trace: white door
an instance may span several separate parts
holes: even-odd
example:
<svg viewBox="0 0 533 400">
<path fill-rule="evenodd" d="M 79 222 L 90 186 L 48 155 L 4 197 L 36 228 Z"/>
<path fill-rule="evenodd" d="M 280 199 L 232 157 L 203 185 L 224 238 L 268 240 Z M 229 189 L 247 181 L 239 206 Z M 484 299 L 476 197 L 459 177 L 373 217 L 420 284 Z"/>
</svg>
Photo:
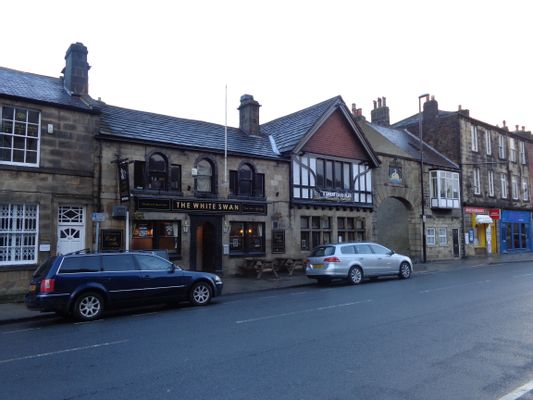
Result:
<svg viewBox="0 0 533 400">
<path fill-rule="evenodd" d="M 58 229 L 57 250 L 57 254 L 65 254 L 77 251 L 85 248 L 85 210 L 83 206 L 67 205 L 68 206 L 63 205 L 58 208 Z"/>
</svg>

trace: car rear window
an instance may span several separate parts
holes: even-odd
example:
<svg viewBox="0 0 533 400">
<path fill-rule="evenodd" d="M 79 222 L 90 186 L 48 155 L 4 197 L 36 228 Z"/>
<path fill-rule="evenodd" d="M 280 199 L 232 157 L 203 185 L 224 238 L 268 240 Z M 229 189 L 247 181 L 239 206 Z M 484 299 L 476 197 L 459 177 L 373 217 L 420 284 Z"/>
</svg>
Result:
<svg viewBox="0 0 533 400">
<path fill-rule="evenodd" d="M 57 258 L 56 256 L 49 258 L 38 267 L 33 274 L 33 277 L 38 278 L 40 278 L 44 276 L 48 273 L 54 262 Z"/>
<path fill-rule="evenodd" d="M 333 246 L 319 246 L 313 250 L 310 256 L 312 257 L 316 257 L 329 256 L 334 254 L 335 252 L 335 247 Z"/>
<path fill-rule="evenodd" d="M 367 244 L 356 244 L 355 247 L 357 254 L 373 254 L 371 249 L 369 245 Z"/>
<path fill-rule="evenodd" d="M 348 245 L 346 246 L 342 246 L 340 249 L 342 254 L 356 254 L 355 247 L 352 245 Z"/>
<path fill-rule="evenodd" d="M 93 256 L 83 256 L 65 257 L 59 269 L 59 273 L 69 273 L 92 272 L 96 272 L 100 271 L 100 257 L 92 255 Z"/>
<path fill-rule="evenodd" d="M 132 255 L 128 254 L 118 254 L 114 255 L 103 255 L 103 271 L 131 271 L 136 269 Z"/>
</svg>

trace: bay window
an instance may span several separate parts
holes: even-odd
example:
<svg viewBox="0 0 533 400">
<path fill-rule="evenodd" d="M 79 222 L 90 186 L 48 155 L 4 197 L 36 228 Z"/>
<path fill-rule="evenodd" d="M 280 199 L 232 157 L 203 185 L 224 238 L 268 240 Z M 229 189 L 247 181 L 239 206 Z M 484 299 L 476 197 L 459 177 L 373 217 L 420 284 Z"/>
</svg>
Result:
<svg viewBox="0 0 533 400">
<path fill-rule="evenodd" d="M 430 171 L 430 182 L 431 204 L 431 208 L 459 208 L 459 173 L 446 171 L 433 170 L 435 171 Z"/>
</svg>

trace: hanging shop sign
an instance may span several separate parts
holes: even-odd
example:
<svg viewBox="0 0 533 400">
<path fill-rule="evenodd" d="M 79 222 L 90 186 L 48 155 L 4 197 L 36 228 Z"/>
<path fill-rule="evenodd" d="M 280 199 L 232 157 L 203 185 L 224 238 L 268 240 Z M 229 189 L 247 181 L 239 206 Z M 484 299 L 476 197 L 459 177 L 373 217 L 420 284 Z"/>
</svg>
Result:
<svg viewBox="0 0 533 400">
<path fill-rule="evenodd" d="M 117 163 L 118 167 L 119 187 L 119 193 L 121 202 L 125 202 L 129 200 L 130 196 L 129 180 L 129 176 L 128 163 L 126 162 L 120 162 L 122 163 Z"/>
<path fill-rule="evenodd" d="M 499 209 L 490 209 L 488 210 L 489 214 L 489 217 L 494 220 L 500 220 L 501 218 L 501 210 Z"/>
<path fill-rule="evenodd" d="M 267 204 L 253 203 L 230 202 L 222 201 L 196 200 L 152 199 L 142 199 L 136 198 L 136 210 L 147 211 L 161 211 L 210 213 L 227 214 L 258 214 L 267 215 Z"/>
</svg>

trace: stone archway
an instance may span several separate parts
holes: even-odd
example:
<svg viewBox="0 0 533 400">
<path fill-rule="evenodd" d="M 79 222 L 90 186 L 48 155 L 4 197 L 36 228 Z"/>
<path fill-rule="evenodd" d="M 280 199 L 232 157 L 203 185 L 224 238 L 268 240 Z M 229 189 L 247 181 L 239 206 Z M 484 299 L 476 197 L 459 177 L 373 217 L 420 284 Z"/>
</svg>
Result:
<svg viewBox="0 0 533 400">
<path fill-rule="evenodd" d="M 380 205 L 376 212 L 376 238 L 377 242 L 399 253 L 406 255 L 411 255 L 410 230 L 411 232 L 410 221 L 410 215 L 412 208 L 410 204 L 405 200 L 400 198 L 387 197 Z"/>
</svg>

